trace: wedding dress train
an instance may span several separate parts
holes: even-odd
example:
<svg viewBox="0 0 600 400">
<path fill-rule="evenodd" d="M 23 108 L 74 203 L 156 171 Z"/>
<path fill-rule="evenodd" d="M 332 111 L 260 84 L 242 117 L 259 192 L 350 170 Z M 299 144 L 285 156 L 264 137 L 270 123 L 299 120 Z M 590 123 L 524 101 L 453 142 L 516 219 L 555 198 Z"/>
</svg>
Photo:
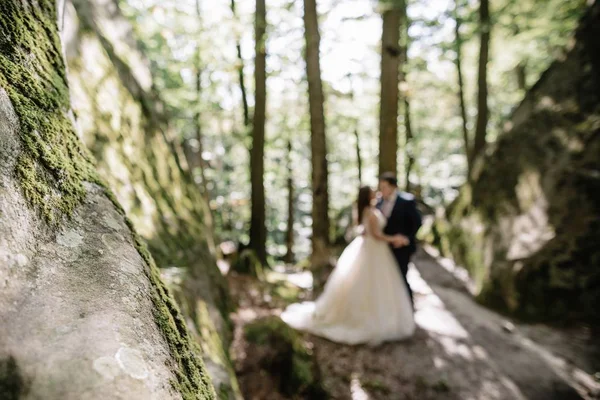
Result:
<svg viewBox="0 0 600 400">
<path fill-rule="evenodd" d="M 287 324 L 296 329 L 306 331 L 339 343 L 352 344 L 367 343 L 374 344 L 406 338 L 413 334 L 415 327 L 411 302 L 397 263 L 387 243 L 375 239 L 367 230 L 366 234 L 358 237 L 344 250 L 326 284 L 322 295 L 314 302 L 299 303 L 291 305 L 283 312 L 281 317 Z M 376 210 L 380 229 L 386 224 L 385 217 Z"/>
</svg>

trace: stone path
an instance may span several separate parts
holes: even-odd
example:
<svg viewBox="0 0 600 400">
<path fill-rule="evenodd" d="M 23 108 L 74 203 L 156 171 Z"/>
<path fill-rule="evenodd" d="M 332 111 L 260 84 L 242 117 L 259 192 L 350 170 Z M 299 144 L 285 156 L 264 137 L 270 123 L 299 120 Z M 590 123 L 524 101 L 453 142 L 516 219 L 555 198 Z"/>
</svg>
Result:
<svg viewBox="0 0 600 400">
<path fill-rule="evenodd" d="M 437 258 L 433 249 L 428 248 L 419 252 L 409 273 L 409 280 L 415 292 L 415 317 L 418 327 L 415 336 L 408 341 L 384 344 L 375 348 L 367 346 L 345 346 L 307 335 L 320 365 L 326 387 L 334 399 L 368 400 L 395 399 L 504 399 L 559 400 L 600 398 L 600 384 L 595 370 L 600 353 L 598 345 L 594 344 L 591 332 L 579 329 L 562 331 L 539 325 L 519 325 L 477 304 L 468 291 L 468 283 L 459 269 L 448 260 Z M 250 320 L 258 315 L 277 314 L 281 309 L 281 305 L 273 305 L 271 300 L 254 292 L 255 301 L 248 301 L 238 310 L 237 320 Z M 302 281 L 302 276 L 292 276 L 292 281 Z"/>
</svg>

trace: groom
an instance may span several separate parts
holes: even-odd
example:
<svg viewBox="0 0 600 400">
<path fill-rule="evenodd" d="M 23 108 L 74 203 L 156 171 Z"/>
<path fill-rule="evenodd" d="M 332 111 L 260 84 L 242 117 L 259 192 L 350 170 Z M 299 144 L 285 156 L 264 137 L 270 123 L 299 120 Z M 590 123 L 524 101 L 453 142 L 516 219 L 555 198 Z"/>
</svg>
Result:
<svg viewBox="0 0 600 400">
<path fill-rule="evenodd" d="M 388 172 L 381 175 L 379 182 L 379 187 L 382 197 L 377 204 L 377 206 L 387 219 L 387 224 L 384 229 L 384 233 L 391 236 L 402 235 L 404 246 L 391 248 L 398 263 L 412 302 L 413 302 L 413 292 L 407 280 L 407 276 L 408 268 L 411 256 L 416 252 L 416 235 L 422 223 L 421 215 L 417 209 L 415 200 L 413 195 L 398 190 L 397 179 L 393 173 Z"/>
</svg>

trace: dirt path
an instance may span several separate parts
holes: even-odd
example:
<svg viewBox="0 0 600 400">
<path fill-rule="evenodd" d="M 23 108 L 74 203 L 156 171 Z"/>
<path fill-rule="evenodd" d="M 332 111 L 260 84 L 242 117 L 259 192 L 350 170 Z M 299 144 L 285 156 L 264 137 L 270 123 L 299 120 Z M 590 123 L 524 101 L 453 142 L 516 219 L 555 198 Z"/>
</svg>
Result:
<svg viewBox="0 0 600 400">
<path fill-rule="evenodd" d="M 456 270 L 448 261 L 434 258 L 432 248 L 417 254 L 414 261 L 416 267 L 409 272 L 409 280 L 415 292 L 416 320 L 419 327 L 414 337 L 407 341 L 384 344 L 378 347 L 340 345 L 306 334 L 306 339 L 312 345 L 323 375 L 325 386 L 333 398 L 359 400 L 374 399 L 530 399 L 534 400 L 569 399 L 600 399 L 600 384 L 594 375 L 600 347 L 593 344 L 590 332 L 583 330 L 560 331 L 543 326 L 521 326 L 475 303 Z M 278 314 L 285 305 L 284 301 L 273 297 L 262 288 L 252 285 L 248 278 L 231 278 L 232 289 L 240 301 L 240 307 L 234 318 L 239 331 L 233 353 L 238 360 L 243 359 L 240 329 L 246 323 L 261 315 Z M 259 391 L 254 384 L 254 389 L 245 394 L 248 400 L 279 398 L 272 395 L 273 388 L 264 387 Z"/>
</svg>

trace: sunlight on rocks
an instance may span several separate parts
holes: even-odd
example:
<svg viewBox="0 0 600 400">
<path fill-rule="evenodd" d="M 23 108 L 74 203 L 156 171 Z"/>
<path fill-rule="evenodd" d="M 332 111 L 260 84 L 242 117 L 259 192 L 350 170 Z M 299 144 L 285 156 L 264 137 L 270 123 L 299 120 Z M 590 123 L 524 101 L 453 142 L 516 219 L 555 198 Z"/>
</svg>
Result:
<svg viewBox="0 0 600 400">
<path fill-rule="evenodd" d="M 297 273 L 293 274 L 290 274 L 288 277 L 289 282 L 303 289 L 309 289 L 313 287 L 313 274 L 309 271 L 305 271 Z"/>
<path fill-rule="evenodd" d="M 520 175 L 518 184 L 516 188 L 516 192 L 520 208 L 525 212 L 506 225 L 511 227 L 511 242 L 508 250 L 507 259 L 512 260 L 524 259 L 534 254 L 538 251 L 549 241 L 555 237 L 555 232 L 548 219 L 548 203 L 541 186 L 541 178 L 539 173 L 528 172 Z"/>
<path fill-rule="evenodd" d="M 427 331 L 449 337 L 462 339 L 470 337 L 465 329 L 445 307 L 440 298 L 436 295 L 428 284 L 423 279 L 419 273 L 415 268 L 410 268 L 408 275 L 408 280 L 415 294 L 415 303 L 416 307 L 415 320 L 418 326 Z"/>
<path fill-rule="evenodd" d="M 238 312 L 238 317 L 239 317 L 241 321 L 248 322 L 253 320 L 257 318 L 257 312 L 250 308 L 246 308 L 248 309 L 243 309 Z"/>
<path fill-rule="evenodd" d="M 441 256 L 440 251 L 436 248 L 432 246 L 428 245 L 424 245 L 424 248 L 428 254 L 432 255 L 436 260 L 438 264 L 451 274 L 459 281 L 463 283 L 470 293 L 474 295 L 476 292 L 477 286 L 475 281 L 470 277 L 468 272 L 465 268 L 461 266 L 456 264 L 452 259 Z"/>
<path fill-rule="evenodd" d="M 290 272 L 287 266 L 282 264 L 278 264 L 273 267 L 273 271 L 267 277 L 267 279 L 277 281 L 277 280 L 281 281 L 285 280 L 294 285 L 302 289 L 309 290 L 313 289 L 313 275 L 311 271 L 307 270 L 300 271 L 296 272 Z"/>
<path fill-rule="evenodd" d="M 369 400 L 369 396 L 362 386 L 358 374 L 354 373 L 351 380 L 350 384 L 351 400 Z"/>
</svg>

